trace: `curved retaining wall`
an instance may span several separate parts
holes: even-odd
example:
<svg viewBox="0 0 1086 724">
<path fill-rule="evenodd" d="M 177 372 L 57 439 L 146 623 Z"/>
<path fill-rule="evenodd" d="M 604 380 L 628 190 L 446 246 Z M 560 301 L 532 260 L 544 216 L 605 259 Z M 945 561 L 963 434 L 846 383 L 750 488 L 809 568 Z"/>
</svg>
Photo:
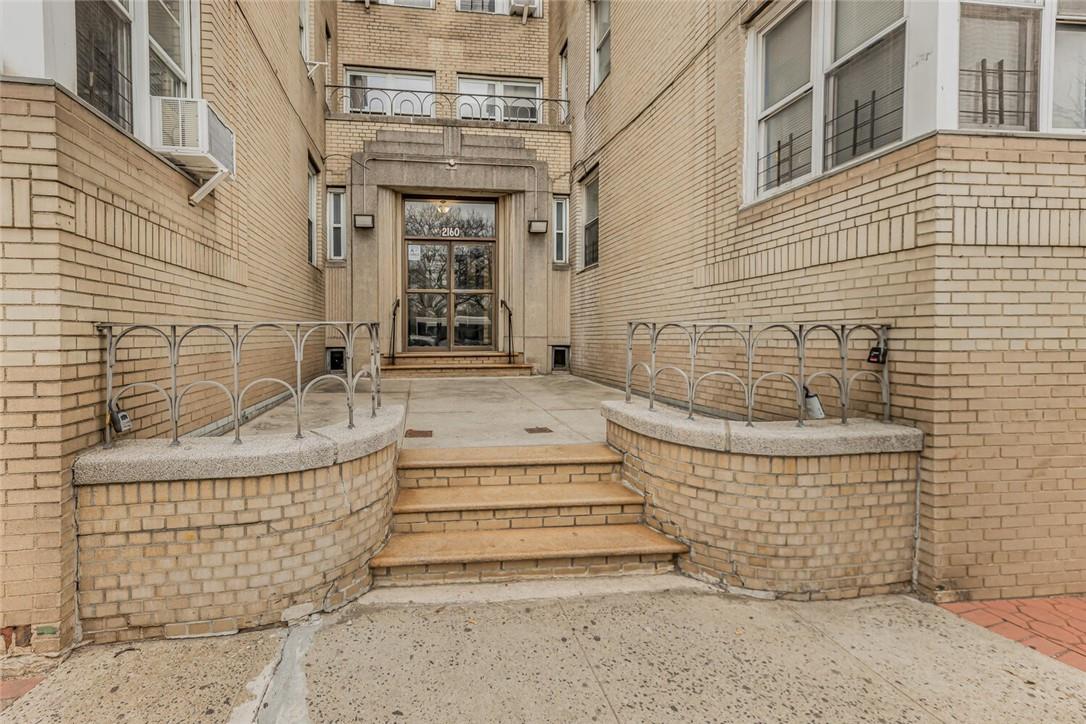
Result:
<svg viewBox="0 0 1086 724">
<path fill-rule="evenodd" d="M 688 422 L 684 414 L 665 409 L 648 412 L 644 402 L 604 402 L 608 442 L 624 453 L 624 478 L 645 494 L 647 524 L 689 544 L 692 552 L 679 560 L 683 572 L 737 589 L 802 600 L 850 597 L 903 590 L 911 584 L 918 458 L 923 436 L 916 429 L 858 419 L 845 426 L 825 420 L 799 428 L 793 422 L 745 424 L 703 418 Z"/>
<path fill-rule="evenodd" d="M 160 441 L 128 440 L 109 450 L 97 449 L 81 457 L 75 464 L 79 584 L 78 607 L 84 638 L 96 642 L 227 633 L 304 616 L 313 611 L 332 609 L 370 589 L 369 559 L 388 537 L 396 488 L 396 456 L 404 418 L 402 406 L 387 406 L 376 419 L 365 418 L 353 431 L 341 425 L 308 431 L 301 441 L 289 435 L 255 436 L 236 446 L 230 438 L 195 438 L 172 448 Z"/>
</svg>

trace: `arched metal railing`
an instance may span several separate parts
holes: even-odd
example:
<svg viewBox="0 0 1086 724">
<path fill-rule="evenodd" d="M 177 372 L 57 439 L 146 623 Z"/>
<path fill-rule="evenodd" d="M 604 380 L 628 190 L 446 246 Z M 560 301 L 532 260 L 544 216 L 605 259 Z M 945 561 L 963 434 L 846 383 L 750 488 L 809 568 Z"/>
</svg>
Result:
<svg viewBox="0 0 1086 724">
<path fill-rule="evenodd" d="M 657 397 L 657 385 L 661 375 L 670 374 L 679 378 L 685 391 L 683 400 L 689 419 L 693 419 L 699 389 L 706 380 L 717 379 L 733 383 L 737 387 L 745 408 L 747 425 L 753 425 L 756 396 L 760 385 L 774 379 L 782 380 L 789 391 L 795 394 L 796 423 L 802 427 L 807 418 L 806 392 L 815 381 L 824 378 L 835 381 L 839 399 L 841 423 L 847 425 L 854 381 L 862 377 L 871 378 L 878 384 L 883 420 L 890 421 L 890 394 L 889 371 L 886 361 L 890 327 L 884 324 L 860 323 L 760 323 L 717 321 L 697 322 L 658 322 L 637 320 L 627 323 L 625 401 L 631 403 L 635 374 L 642 370 L 647 377 L 648 407 L 653 410 Z M 709 335 L 720 335 L 737 340 L 745 361 L 740 367 L 732 369 L 699 368 L 699 356 Z M 794 345 L 793 364 L 787 369 L 770 369 L 755 373 L 760 343 L 763 347 L 774 333 L 790 347 Z M 831 343 L 836 343 L 837 369 L 809 370 L 809 342 L 816 333 L 828 335 Z M 686 367 L 659 363 L 660 341 L 666 334 L 686 345 Z M 850 369 L 849 360 L 850 342 L 859 334 L 869 334 L 874 344 L 864 357 L 870 367 Z M 635 360 L 634 346 L 640 335 L 648 338 L 648 359 Z M 700 357 L 704 366 L 706 356 Z"/>
<path fill-rule="evenodd" d="M 326 85 L 328 107 L 332 112 L 371 115 L 442 118 L 551 125 L 567 125 L 569 120 L 568 102 L 560 99 L 503 95 L 492 95 L 384 88 L 372 88 L 344 85 Z"/>
<path fill-rule="evenodd" d="M 381 406 L 380 324 L 367 321 L 264 321 L 167 324 L 98 324 L 97 329 L 106 339 L 106 393 L 107 417 L 104 434 L 106 447 L 112 446 L 114 432 L 109 418 L 118 408 L 119 399 L 131 390 L 145 387 L 157 392 L 165 399 L 169 416 L 172 444 L 179 444 L 179 426 L 182 402 L 189 392 L 202 386 L 220 389 L 229 399 L 235 443 L 241 443 L 241 428 L 245 396 L 254 386 L 265 383 L 279 385 L 290 395 L 294 408 L 297 438 L 302 438 L 302 414 L 307 393 L 318 383 L 336 379 L 344 389 L 349 429 L 354 427 L 355 391 L 359 380 L 368 379 L 371 418 Z M 168 363 L 169 389 L 154 381 L 133 381 L 114 390 L 118 351 L 126 337 L 140 331 L 163 340 Z M 204 330 L 224 339 L 231 363 L 232 381 L 230 386 L 214 379 L 196 379 L 180 387 L 178 381 L 182 347 L 191 334 Z M 241 364 L 246 341 L 255 333 L 262 330 L 277 332 L 288 339 L 294 363 L 294 380 L 262 376 L 241 386 Z M 311 335 L 318 330 L 323 334 L 331 333 L 345 346 L 345 374 L 320 374 L 308 380 L 303 380 L 303 364 L 306 345 Z M 356 365 L 355 346 L 364 336 L 369 354 L 363 353 L 362 365 Z"/>
</svg>

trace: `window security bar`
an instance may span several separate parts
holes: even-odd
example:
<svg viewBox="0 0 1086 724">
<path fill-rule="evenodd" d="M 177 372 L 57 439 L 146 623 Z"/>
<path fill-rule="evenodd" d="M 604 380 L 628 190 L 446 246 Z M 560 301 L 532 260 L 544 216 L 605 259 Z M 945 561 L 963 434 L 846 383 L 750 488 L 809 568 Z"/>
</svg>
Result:
<svg viewBox="0 0 1086 724">
<path fill-rule="evenodd" d="M 762 191 L 782 185 L 794 179 L 802 177 L 811 171 L 810 153 L 812 146 L 812 131 L 799 134 L 790 133 L 786 138 L 779 138 L 769 152 L 758 158 L 758 190 Z"/>
<path fill-rule="evenodd" d="M 317 383 L 333 379 L 344 387 L 348 417 L 348 428 L 354 428 L 355 387 L 362 378 L 369 379 L 371 417 L 375 417 L 381 405 L 381 381 L 379 323 L 364 321 L 265 321 L 261 322 L 234 322 L 167 324 L 98 324 L 97 329 L 106 340 L 106 390 L 107 418 L 104 433 L 106 447 L 112 447 L 113 431 L 109 417 L 118 410 L 118 401 L 126 393 L 137 388 L 148 388 L 159 393 L 166 401 L 170 422 L 172 445 L 178 445 L 181 405 L 186 394 L 200 386 L 217 388 L 227 395 L 230 402 L 235 445 L 242 442 L 240 433 L 245 395 L 257 384 L 268 383 L 283 387 L 293 400 L 297 438 L 302 439 L 302 416 L 306 395 Z M 150 380 L 128 382 L 114 390 L 118 351 L 123 340 L 138 331 L 160 338 L 164 344 L 168 362 L 169 388 Z M 295 377 L 293 381 L 270 377 L 260 377 L 241 386 L 241 364 L 244 345 L 251 335 L 261 330 L 270 330 L 278 339 L 280 333 L 289 339 L 295 365 Z M 217 380 L 199 376 L 204 374 L 202 365 L 196 373 L 199 378 L 179 386 L 179 370 L 182 347 L 189 336 L 202 330 L 225 340 L 231 361 L 232 383 L 230 387 Z M 345 375 L 321 374 L 304 383 L 302 371 L 305 347 L 312 333 L 317 331 L 333 330 L 342 339 L 345 349 Z M 368 357 L 363 353 L 362 365 L 355 371 L 355 345 L 364 338 L 368 345 Z M 186 377 L 192 376 L 186 368 Z"/>
<path fill-rule="evenodd" d="M 569 125 L 568 101 L 551 98 L 412 90 L 405 89 L 373 88 L 357 85 L 327 85 L 328 106 L 335 112 L 369 115 L 454 118 L 500 122 L 545 124 L 549 118 L 551 125 Z"/>
<path fill-rule="evenodd" d="M 982 59 L 977 69 L 960 69 L 960 118 L 967 122 L 981 125 L 1031 127 L 1035 113 L 1033 107 L 1036 94 L 1036 71 L 1025 69 L 1021 70 L 1007 69 L 1003 60 L 999 60 L 992 69 L 986 60 Z"/>
<path fill-rule="evenodd" d="M 860 156 L 899 138 L 903 129 L 903 88 L 898 88 L 879 97 L 874 89 L 862 104 L 859 99 L 854 99 L 852 109 L 825 121 L 825 145 L 824 156 L 827 166 L 831 166 L 835 156 L 843 156 L 847 160 Z M 880 123 L 892 118 L 898 121 L 891 127 L 879 130 Z"/>
<path fill-rule="evenodd" d="M 686 391 L 684 400 L 689 419 L 694 419 L 694 410 L 699 388 L 706 380 L 716 378 L 733 383 L 739 388 L 746 410 L 746 425 L 753 426 L 754 407 L 759 386 L 773 378 L 782 380 L 794 391 L 797 426 L 803 426 L 807 418 L 806 393 L 812 384 L 821 378 L 826 378 L 836 383 L 841 411 L 841 424 L 847 424 L 853 383 L 860 377 L 872 378 L 879 385 L 883 421 L 890 422 L 890 393 L 889 370 L 886 359 L 890 325 L 870 323 L 760 323 L 719 321 L 693 322 L 658 322 L 638 320 L 627 322 L 625 401 L 631 403 L 634 373 L 642 369 L 648 377 L 648 408 L 654 410 L 659 376 L 666 372 L 678 374 Z M 699 351 L 710 334 L 722 343 L 737 338 L 739 351 L 745 355 L 744 369 L 733 370 L 714 368 L 699 372 Z M 758 359 L 759 344 L 782 340 L 765 336 L 779 329 L 785 342 L 794 345 L 794 373 L 780 369 L 771 369 L 755 375 L 756 362 L 762 367 L 766 362 Z M 808 369 L 808 344 L 815 334 L 836 344 L 837 371 L 825 369 L 811 373 Z M 882 368 L 877 371 L 869 368 L 849 369 L 849 343 L 856 334 L 870 335 L 875 343 L 866 359 Z M 671 338 L 686 344 L 686 369 L 673 364 L 659 364 L 660 339 L 670 331 Z M 641 333 L 648 336 L 649 360 L 634 360 L 634 345 Z"/>
</svg>

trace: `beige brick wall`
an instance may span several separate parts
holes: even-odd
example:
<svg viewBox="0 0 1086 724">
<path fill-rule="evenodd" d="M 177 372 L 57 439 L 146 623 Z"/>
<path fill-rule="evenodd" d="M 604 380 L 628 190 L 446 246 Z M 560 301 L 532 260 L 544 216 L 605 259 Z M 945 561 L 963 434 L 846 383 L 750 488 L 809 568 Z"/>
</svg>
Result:
<svg viewBox="0 0 1086 724">
<path fill-rule="evenodd" d="M 600 163 L 600 265 L 573 275 L 572 360 L 576 372 L 614 385 L 624 382 L 625 322 L 631 319 L 869 320 L 892 324 L 891 365 L 894 417 L 924 430 L 920 590 L 943 599 L 1086 592 L 1086 519 L 1080 511 L 1086 485 L 1086 140 L 941 132 L 759 203 L 742 206 L 744 35 L 741 3 L 676 3 L 669 6 L 669 23 L 658 23 L 659 7 L 649 3 L 614 3 L 611 74 L 589 99 L 586 2 L 553 2 L 551 26 L 569 28 L 573 125 L 571 159 L 574 177 Z M 733 400 L 726 390 L 715 388 L 706 403 Z M 662 389 L 675 397 L 679 389 L 665 377 Z M 578 261 L 580 232 L 575 222 L 574 261 Z M 729 358 L 717 349 L 717 364 Z"/>
<path fill-rule="evenodd" d="M 79 614 L 85 638 L 97 643 L 148 638 L 231 632 L 280 622 L 286 608 L 310 604 L 313 611 L 330 610 L 370 589 L 369 559 L 387 539 L 396 487 L 396 444 L 364 457 L 329 467 L 261 477 L 187 481 L 78 485 Z"/>
<path fill-rule="evenodd" d="M 306 157 L 321 161 L 324 143 L 322 89 L 308 77 L 297 47 L 297 6 L 292 3 L 262 4 L 214 1 L 202 4 L 201 51 L 203 94 L 237 134 L 237 175 L 194 208 L 187 201 L 197 187 L 189 178 L 63 90 L 48 84 L 3 82 L 0 152 L 0 231 L 3 316 L 0 320 L 0 431 L 3 522 L 1 556 L 0 627 L 31 627 L 31 646 L 18 651 L 56 652 L 72 644 L 75 627 L 75 533 L 71 465 L 76 454 L 99 441 L 103 417 L 104 355 L 94 322 L 243 319 L 322 319 L 325 287 L 321 268 L 306 263 Z M 122 356 L 119 382 L 165 378 L 162 343 L 140 338 Z M 225 416 L 230 408 L 221 393 L 200 390 L 187 399 L 181 427 L 188 431 Z M 246 373 L 292 374 L 291 358 L 283 344 L 253 340 Z M 162 434 L 166 426 L 166 406 L 145 393 L 124 399 L 142 435 Z M 196 370 L 213 377 L 225 373 L 227 354 L 204 339 L 193 345 L 182 382 Z M 335 6 L 330 0 L 315 5 L 315 17 L 328 19 Z M 305 371 L 314 372 L 320 358 L 315 350 Z M 252 402 L 274 391 L 254 390 Z"/>
<path fill-rule="evenodd" d="M 608 421 L 608 442 L 624 453 L 623 477 L 646 496 L 646 520 L 650 525 L 689 544 L 691 553 L 680 557 L 680 569 L 699 578 L 749 590 L 775 593 L 789 599 L 806 600 L 844 598 L 905 590 L 911 583 L 916 479 L 916 453 L 892 453 L 789 458 L 723 453 L 660 441 Z"/>
</svg>

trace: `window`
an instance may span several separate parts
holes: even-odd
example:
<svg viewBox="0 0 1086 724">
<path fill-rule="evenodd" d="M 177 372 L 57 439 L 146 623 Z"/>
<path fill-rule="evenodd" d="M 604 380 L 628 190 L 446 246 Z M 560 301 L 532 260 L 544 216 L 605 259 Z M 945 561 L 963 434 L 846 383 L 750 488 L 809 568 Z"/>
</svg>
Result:
<svg viewBox="0 0 1086 724">
<path fill-rule="evenodd" d="M 345 202 L 346 196 L 344 188 L 329 188 L 327 192 L 327 226 L 328 260 L 343 260 L 345 256 L 345 219 L 346 215 Z"/>
<path fill-rule="evenodd" d="M 307 209 L 307 258 L 310 264 L 316 264 L 317 241 L 316 236 L 317 202 L 318 176 L 319 172 L 311 160 L 308 168 Z"/>
<path fill-rule="evenodd" d="M 461 119 L 488 119 L 497 121 L 512 122 L 537 123 L 541 121 L 539 104 L 541 92 L 541 83 L 537 80 L 502 78 L 475 78 L 461 77 L 458 82 L 457 113 Z"/>
<path fill-rule="evenodd" d="M 553 224 L 554 246 L 553 261 L 557 263 L 568 263 L 568 197 L 559 196 L 554 198 L 554 215 Z"/>
<path fill-rule="evenodd" d="M 428 73 L 352 69 L 347 71 L 347 84 L 350 88 L 346 101 L 346 111 L 353 113 L 371 113 L 385 115 L 432 116 L 434 112 L 434 74 Z"/>
<path fill-rule="evenodd" d="M 753 39 L 753 57 L 758 69 L 751 88 L 752 127 L 757 129 L 750 149 L 757 161 L 752 172 L 755 193 L 764 193 L 839 165 L 893 143 L 903 138 L 906 19 L 903 0 L 839 0 L 833 3 L 799 2 L 770 18 Z M 824 34 L 815 30 L 825 26 L 830 30 Z"/>
<path fill-rule="evenodd" d="M 299 50 L 304 60 L 309 61 L 309 21 L 310 11 L 309 0 L 299 0 Z"/>
<path fill-rule="evenodd" d="M 394 5 L 402 7 L 420 8 L 427 9 L 432 9 L 434 6 L 433 0 L 379 0 L 380 4 L 390 5 Z"/>
<path fill-rule="evenodd" d="M 599 213 L 598 205 L 599 195 L 598 174 L 594 173 L 584 184 L 585 224 L 583 230 L 583 252 L 582 267 L 586 268 L 597 264 L 599 256 L 598 231 Z"/>
<path fill-rule="evenodd" d="M 610 69 L 610 0 L 592 0 L 591 13 L 592 56 L 591 73 L 591 87 L 593 91 L 599 86 L 609 73 Z"/>
<path fill-rule="evenodd" d="M 512 0 L 457 0 L 457 11 L 507 15 L 511 13 Z M 525 0 L 516 6 L 518 15 L 521 11 L 525 3 L 531 4 L 530 13 L 531 17 L 539 17 L 539 8 L 542 4 L 538 2 L 532 5 L 530 0 Z"/>
<path fill-rule="evenodd" d="M 1086 0 L 1058 0 L 1055 38 L 1055 56 L 1053 86 L 1052 125 L 1056 129 L 1086 129 Z"/>
<path fill-rule="evenodd" d="M 188 48 L 190 44 L 187 1 L 179 0 L 148 0 L 149 59 L 150 93 L 154 96 L 184 97 L 188 95 L 190 64 Z"/>
<path fill-rule="evenodd" d="M 130 49 L 132 17 L 127 3 L 111 0 L 87 0 L 75 3 L 77 94 L 124 129 L 131 132 L 133 123 L 131 57 Z"/>
<path fill-rule="evenodd" d="M 959 64 L 959 122 L 962 127 L 980 127 L 1022 130 L 1036 130 L 1038 126 L 1038 70 L 1040 58 L 1040 33 L 1041 7 L 1031 8 L 972 3 L 963 3 L 961 7 Z"/>
<path fill-rule="evenodd" d="M 560 109 L 559 111 L 560 121 L 565 122 L 569 116 L 568 67 L 568 42 L 563 44 L 559 55 L 558 64 L 559 88 Z"/>
</svg>

